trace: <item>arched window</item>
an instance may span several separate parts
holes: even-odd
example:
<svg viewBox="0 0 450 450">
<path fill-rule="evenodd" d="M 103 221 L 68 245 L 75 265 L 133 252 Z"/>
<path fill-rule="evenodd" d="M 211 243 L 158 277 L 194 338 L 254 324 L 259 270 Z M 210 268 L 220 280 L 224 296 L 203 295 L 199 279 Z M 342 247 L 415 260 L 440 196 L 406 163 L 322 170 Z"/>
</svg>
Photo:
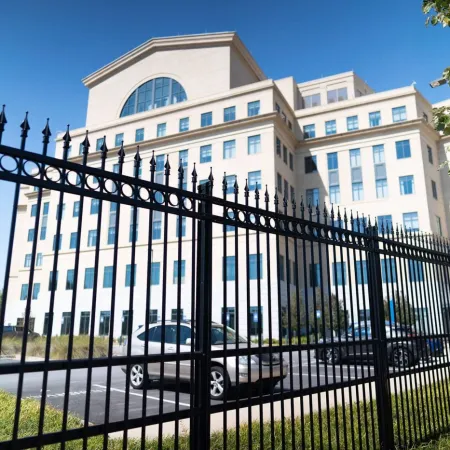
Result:
<svg viewBox="0 0 450 450">
<path fill-rule="evenodd" d="M 187 98 L 185 91 L 181 85 L 176 81 L 170 78 L 164 77 L 153 79 L 143 84 L 134 91 L 127 100 L 121 112 L 120 117 L 123 117 L 165 106 L 185 101 Z"/>
</svg>

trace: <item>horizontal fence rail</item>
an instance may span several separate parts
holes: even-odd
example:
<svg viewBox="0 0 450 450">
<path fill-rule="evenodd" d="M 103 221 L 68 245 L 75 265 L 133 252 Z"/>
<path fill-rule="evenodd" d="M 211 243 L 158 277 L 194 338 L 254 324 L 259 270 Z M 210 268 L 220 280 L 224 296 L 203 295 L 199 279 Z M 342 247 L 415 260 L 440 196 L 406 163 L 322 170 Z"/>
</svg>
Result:
<svg viewBox="0 0 450 450">
<path fill-rule="evenodd" d="M 311 448 L 347 449 L 405 448 L 450 431 L 449 337 L 450 333 L 450 253 L 447 239 L 366 218 L 338 208 L 308 204 L 262 188 L 261 181 L 239 183 L 226 175 L 216 184 L 212 172 L 200 182 L 196 167 L 188 174 L 187 152 L 164 156 L 137 145 L 134 155 L 121 146 L 113 157 L 104 140 L 99 150 L 92 153 L 87 132 L 83 143 L 80 163 L 70 161 L 71 141 L 69 130 L 64 134 L 62 159 L 47 155 L 51 134 L 48 121 L 44 129 L 42 155 L 25 149 L 30 128 L 27 115 L 21 126 L 20 147 L 1 145 L 6 119 L 4 108 L 0 116 L 0 179 L 14 185 L 13 207 L 0 316 L 0 399 L 12 412 L 0 435 L 0 448 L 27 449 L 60 443 L 61 448 L 128 448 L 138 442 L 140 448 L 240 449 Z"/>
</svg>

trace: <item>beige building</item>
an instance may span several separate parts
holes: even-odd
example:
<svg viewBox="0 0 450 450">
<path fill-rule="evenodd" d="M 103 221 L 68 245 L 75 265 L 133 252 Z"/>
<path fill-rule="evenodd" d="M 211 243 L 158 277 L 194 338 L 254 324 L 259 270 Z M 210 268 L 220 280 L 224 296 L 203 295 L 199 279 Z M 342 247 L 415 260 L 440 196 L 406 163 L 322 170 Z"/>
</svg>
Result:
<svg viewBox="0 0 450 450">
<path fill-rule="evenodd" d="M 117 171 L 116 153 L 123 140 L 126 153 L 124 174 L 133 175 L 133 157 L 139 144 L 142 161 L 141 179 L 150 179 L 150 160 L 153 150 L 157 159 L 156 182 L 164 182 L 164 161 L 168 157 L 172 167 L 171 185 L 177 185 L 177 165 L 181 159 L 186 169 L 185 186 L 190 188 L 190 173 L 195 162 L 199 181 L 206 180 L 212 166 L 215 177 L 214 195 L 222 196 L 221 177 L 225 172 L 230 187 L 228 198 L 235 198 L 231 188 L 236 176 L 240 186 L 239 200 L 243 202 L 242 189 L 247 179 L 251 188 L 267 186 L 272 198 L 276 191 L 290 200 L 304 198 L 306 203 L 331 203 L 381 222 L 448 236 L 450 191 L 448 176 L 437 168 L 445 157 L 445 142 L 431 126 L 432 106 L 413 85 L 377 94 L 353 71 L 300 84 L 291 77 L 279 80 L 268 79 L 235 33 L 210 34 L 152 39 L 82 80 L 89 91 L 85 128 L 72 130 L 71 162 L 82 162 L 81 146 L 87 128 L 91 145 L 88 165 L 100 166 L 99 150 L 105 135 L 109 154 L 105 169 Z M 132 213 L 128 206 L 121 207 L 115 319 L 111 324 L 111 279 L 116 210 L 114 205 L 104 201 L 101 234 L 96 236 L 98 202 L 85 200 L 81 237 L 76 234 L 79 212 L 79 198 L 66 193 L 54 312 L 53 334 L 65 334 L 74 320 L 76 333 L 86 333 L 92 320 L 97 334 L 125 334 L 127 322 L 130 276 Z M 267 337 L 269 309 L 276 318 L 278 311 L 278 285 L 275 274 L 280 271 L 280 304 L 284 303 L 294 285 L 286 286 L 287 273 L 294 271 L 293 242 L 288 243 L 290 255 L 286 257 L 284 241 L 280 243 L 279 268 L 276 263 L 276 243 L 274 235 L 261 245 L 262 275 L 260 282 L 255 279 L 256 237 L 251 233 L 249 248 L 250 298 L 247 297 L 247 285 L 241 279 L 235 291 L 233 276 L 223 283 L 224 264 L 233 275 L 236 262 L 245 270 L 245 230 L 239 233 L 239 255 L 234 255 L 234 233 L 227 238 L 227 261 L 223 257 L 223 229 L 218 224 L 213 231 L 218 244 L 214 249 L 214 301 L 213 320 L 220 321 L 225 317 L 230 326 L 236 327 L 237 308 L 239 304 L 239 330 L 247 335 L 247 304 L 252 336 L 259 330 Z M 161 319 L 163 278 L 167 277 L 166 318 L 190 318 L 190 299 L 192 276 L 192 223 L 188 218 L 183 225 L 182 263 L 178 264 L 177 218 L 168 217 L 167 271 L 163 270 L 164 250 L 163 215 L 155 213 L 153 219 L 151 309 L 151 320 Z M 36 191 L 24 186 L 21 191 L 17 233 L 6 322 L 14 324 L 23 317 L 31 257 Z M 38 333 L 46 332 L 50 298 L 49 283 L 52 268 L 58 192 L 44 192 L 41 227 L 37 232 L 38 253 L 32 309 L 33 326 Z M 134 324 L 140 324 L 144 318 L 147 281 L 149 215 L 140 210 L 138 222 Z M 71 312 L 75 247 L 78 237 L 82 240 L 76 311 Z M 95 245 L 97 237 L 100 241 L 98 292 L 95 318 L 91 311 Z M 309 277 L 300 269 L 299 280 L 302 292 L 311 289 Z M 182 283 L 181 312 L 177 308 L 177 287 L 178 275 Z M 62 158 L 62 134 L 56 139 L 56 157 Z M 354 318 L 367 306 L 354 304 Z M 225 283 L 227 287 L 227 311 L 223 301 Z M 266 281 L 269 268 L 272 275 L 270 284 Z M 278 335 L 278 327 L 274 325 L 273 334 Z M 258 310 L 258 296 L 263 307 Z"/>
</svg>

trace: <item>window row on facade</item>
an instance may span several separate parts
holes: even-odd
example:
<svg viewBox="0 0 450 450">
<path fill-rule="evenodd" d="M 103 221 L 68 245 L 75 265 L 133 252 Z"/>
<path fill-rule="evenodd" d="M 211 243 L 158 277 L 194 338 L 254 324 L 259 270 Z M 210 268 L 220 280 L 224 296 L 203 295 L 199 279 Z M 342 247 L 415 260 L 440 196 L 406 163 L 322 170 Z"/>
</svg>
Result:
<svg viewBox="0 0 450 450">
<path fill-rule="evenodd" d="M 291 171 L 294 171 L 294 154 L 290 151 L 288 149 L 286 145 L 282 144 L 281 140 L 277 137 L 275 139 L 275 145 L 276 153 L 279 158 L 282 158 L 283 162 L 288 166 Z"/>
<path fill-rule="evenodd" d="M 346 129 L 338 131 L 337 127 L 336 120 L 331 120 L 325 121 L 324 128 L 325 126 L 325 135 L 331 135 L 347 131 L 347 132 L 359 130 L 359 120 L 357 115 L 355 115 L 346 117 Z M 401 106 L 399 107 L 392 108 L 392 118 L 393 124 L 407 120 L 406 106 Z M 380 111 L 369 112 L 369 127 L 376 127 L 382 125 L 382 119 Z M 303 126 L 303 135 L 304 139 L 311 139 L 317 137 L 316 132 L 316 124 L 307 124 Z"/>
</svg>

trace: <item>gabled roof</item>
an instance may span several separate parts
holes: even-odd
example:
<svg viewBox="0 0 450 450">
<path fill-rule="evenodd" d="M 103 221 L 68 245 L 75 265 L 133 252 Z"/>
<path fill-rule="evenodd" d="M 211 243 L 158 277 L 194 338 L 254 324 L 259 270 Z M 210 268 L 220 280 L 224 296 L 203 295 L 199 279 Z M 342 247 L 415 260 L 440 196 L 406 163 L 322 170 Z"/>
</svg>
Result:
<svg viewBox="0 0 450 450">
<path fill-rule="evenodd" d="M 218 33 L 212 33 L 169 37 L 153 38 L 149 40 L 86 77 L 82 81 L 88 88 L 93 86 L 104 80 L 128 66 L 146 57 L 152 53 L 159 50 L 170 50 L 184 48 L 193 48 L 197 47 L 229 45 L 234 47 L 249 65 L 255 73 L 259 80 L 264 80 L 268 78 L 265 75 L 248 50 L 238 36 L 236 32 L 220 32 Z"/>
</svg>

